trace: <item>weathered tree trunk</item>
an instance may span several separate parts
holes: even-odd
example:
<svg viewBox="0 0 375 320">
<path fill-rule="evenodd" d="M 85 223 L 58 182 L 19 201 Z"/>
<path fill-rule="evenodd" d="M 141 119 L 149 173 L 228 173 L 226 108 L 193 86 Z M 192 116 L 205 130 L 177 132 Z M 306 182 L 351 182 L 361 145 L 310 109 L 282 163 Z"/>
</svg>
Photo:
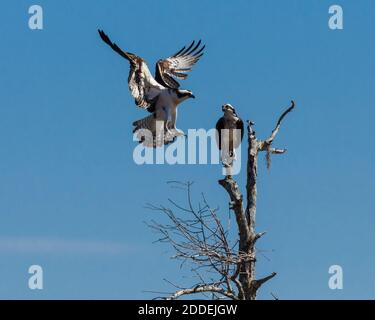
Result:
<svg viewBox="0 0 375 320">
<path fill-rule="evenodd" d="M 262 279 L 256 279 L 256 250 L 255 245 L 257 241 L 265 232 L 257 233 L 255 229 L 257 201 L 257 168 L 259 152 L 266 152 L 267 158 L 267 166 L 270 167 L 270 154 L 283 154 L 287 150 L 272 148 L 272 144 L 279 130 L 283 119 L 294 107 L 294 101 L 291 106 L 280 116 L 274 129 L 269 137 L 265 140 L 258 140 L 253 129 L 254 124 L 248 121 L 247 130 L 248 143 L 246 172 L 247 176 L 246 191 L 246 205 L 237 182 L 232 177 L 230 168 L 226 172 L 225 178 L 218 181 L 228 194 L 230 199 L 230 208 L 234 212 L 238 229 L 238 238 L 234 242 L 227 238 L 228 234 L 217 214 L 215 209 L 210 207 L 203 196 L 203 204 L 195 208 L 192 203 L 190 189 L 191 183 L 179 183 L 187 189 L 188 206 L 184 207 L 169 199 L 174 208 L 183 212 L 183 217 L 177 216 L 170 207 L 148 205 L 150 209 L 160 211 L 166 214 L 169 219 L 169 223 L 165 225 L 153 222 L 150 226 L 161 235 L 160 242 L 167 242 L 171 244 L 176 254 L 174 258 L 180 259 L 183 264 L 188 261 L 193 265 L 191 270 L 200 281 L 193 286 L 189 287 L 182 287 L 178 285 L 174 285 L 178 290 L 168 295 L 165 299 L 173 300 L 185 295 L 210 293 L 213 299 L 225 298 L 235 300 L 256 300 L 258 289 L 267 281 L 273 278 L 276 274 L 275 272 Z M 199 271 L 209 272 L 209 279 Z M 235 246 L 238 241 L 238 250 Z"/>
<path fill-rule="evenodd" d="M 238 255 L 243 257 L 238 265 L 238 274 L 233 275 L 233 277 L 238 276 L 238 282 L 239 299 L 246 300 L 256 300 L 257 292 L 261 285 L 274 277 L 276 272 L 262 279 L 256 279 L 256 251 L 255 246 L 256 242 L 264 233 L 256 233 L 255 226 L 256 219 L 257 183 L 257 172 L 258 156 L 260 151 L 264 151 L 268 154 L 282 154 L 286 152 L 286 149 L 279 149 L 271 148 L 272 143 L 278 132 L 283 119 L 295 106 L 292 100 L 292 104 L 280 117 L 275 128 L 269 138 L 263 141 L 257 139 L 253 127 L 254 123 L 248 121 L 248 141 L 247 164 L 246 206 L 244 211 L 242 195 L 237 183 L 230 175 L 226 176 L 225 179 L 219 180 L 219 184 L 225 188 L 229 195 L 231 200 L 231 207 L 235 213 L 239 234 L 239 242 Z"/>
<path fill-rule="evenodd" d="M 250 240 L 247 248 L 247 254 L 252 258 L 245 268 L 245 275 L 247 278 L 244 282 L 246 285 L 245 296 L 246 294 L 246 300 L 255 300 L 257 290 L 254 285 L 255 277 L 255 264 L 256 260 L 255 245 L 256 240 L 255 227 L 256 210 L 257 190 L 256 180 L 257 176 L 258 150 L 256 137 L 252 127 L 252 123 L 248 123 L 248 148 L 247 171 L 247 183 L 246 187 L 247 199 L 246 215 L 249 226 L 250 235 Z M 242 280 L 240 276 L 240 281 Z"/>
<path fill-rule="evenodd" d="M 245 211 L 242 203 L 242 196 L 235 180 L 230 176 L 226 176 L 226 178 L 218 182 L 227 190 L 230 195 L 236 194 L 235 200 L 231 195 L 232 207 L 236 216 L 237 224 L 239 228 L 239 255 L 244 256 L 242 263 L 238 266 L 239 270 L 239 281 L 242 287 L 240 291 L 239 298 L 245 300 L 255 300 L 257 292 L 259 286 L 255 277 L 256 265 L 255 241 L 261 236 L 256 234 L 255 229 L 257 190 L 256 180 L 257 176 L 257 168 L 259 147 L 259 143 L 256 138 L 255 133 L 252 127 L 253 123 L 248 123 L 248 145 L 247 164 L 246 207 Z"/>
</svg>

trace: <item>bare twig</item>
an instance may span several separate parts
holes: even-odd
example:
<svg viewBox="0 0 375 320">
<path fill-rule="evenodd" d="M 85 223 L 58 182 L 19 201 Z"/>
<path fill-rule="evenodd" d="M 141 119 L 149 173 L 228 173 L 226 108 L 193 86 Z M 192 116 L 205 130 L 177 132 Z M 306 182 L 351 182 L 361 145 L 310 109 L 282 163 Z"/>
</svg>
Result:
<svg viewBox="0 0 375 320">
<path fill-rule="evenodd" d="M 260 287 L 262 285 L 268 281 L 270 280 L 277 275 L 274 271 L 272 274 L 266 277 L 256 280 L 254 280 L 254 289 L 255 287 L 257 291 Z"/>
<path fill-rule="evenodd" d="M 230 299 L 234 300 L 238 300 L 238 298 L 233 294 L 229 292 L 224 290 L 223 288 L 210 284 L 203 284 L 201 285 L 197 285 L 196 287 L 183 289 L 176 292 L 172 295 L 169 297 L 165 299 L 170 300 L 174 300 L 184 295 L 188 295 L 205 292 L 218 293 Z"/>
<path fill-rule="evenodd" d="M 181 262 L 180 266 L 190 265 L 193 276 L 199 280 L 198 284 L 192 287 L 184 287 L 165 280 L 178 291 L 167 294 L 163 299 L 174 300 L 186 295 L 201 294 L 214 299 L 251 300 L 255 299 L 259 288 L 265 283 L 275 277 L 276 273 L 257 280 L 255 274 L 256 252 L 255 244 L 266 232 L 257 233 L 255 229 L 255 223 L 257 203 L 257 172 L 258 154 L 263 151 L 267 152 L 268 164 L 270 165 L 271 155 L 285 153 L 287 149 L 273 148 L 272 144 L 278 133 L 283 120 L 295 107 L 293 100 L 291 106 L 284 111 L 279 118 L 270 136 L 264 141 L 257 139 L 253 126 L 254 122 L 248 121 L 247 179 L 246 188 L 246 204 L 238 184 L 230 174 L 217 182 L 223 187 L 230 199 L 230 209 L 234 212 L 238 231 L 238 238 L 232 239 L 229 235 L 229 231 L 224 227 L 218 214 L 218 209 L 211 208 L 203 194 L 202 196 L 203 201 L 197 205 L 193 204 L 191 189 L 192 182 L 185 183 L 170 181 L 172 187 L 184 190 L 187 195 L 186 204 L 182 205 L 171 199 L 167 199 L 171 207 L 148 205 L 150 210 L 162 212 L 168 219 L 168 224 L 163 224 L 153 221 L 148 225 L 161 236 L 157 241 L 170 244 L 175 252 L 173 257 Z M 178 216 L 177 211 L 183 213 Z"/>
<path fill-rule="evenodd" d="M 285 110 L 279 118 L 277 122 L 276 126 L 273 130 L 270 136 L 261 144 L 260 148 L 263 152 L 264 151 L 266 147 L 272 144 L 278 133 L 281 126 L 281 124 L 286 115 L 292 111 L 295 107 L 295 103 L 292 99 L 291 104 L 291 106 Z"/>
</svg>

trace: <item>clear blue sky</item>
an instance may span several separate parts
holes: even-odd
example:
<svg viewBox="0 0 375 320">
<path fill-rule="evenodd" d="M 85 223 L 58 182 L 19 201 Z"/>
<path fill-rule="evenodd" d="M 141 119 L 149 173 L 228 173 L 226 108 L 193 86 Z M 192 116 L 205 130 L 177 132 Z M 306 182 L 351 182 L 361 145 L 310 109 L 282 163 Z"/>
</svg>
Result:
<svg viewBox="0 0 375 320">
<path fill-rule="evenodd" d="M 195 181 L 194 191 L 197 196 L 203 191 L 212 205 L 221 207 L 223 217 L 227 218 L 227 197 L 216 181 L 221 177 L 219 165 L 197 166 L 136 166 L 133 161 L 132 121 L 145 115 L 135 107 L 127 87 L 128 64 L 102 43 L 95 30 L 102 27 L 121 47 L 145 57 L 152 69 L 155 61 L 172 53 L 193 39 L 203 39 L 207 46 L 206 53 L 182 87 L 193 90 L 197 98 L 181 105 L 178 124 L 181 129 L 214 127 L 224 101 L 233 104 L 242 118 L 254 120 L 259 138 L 269 134 L 279 113 L 295 98 L 298 108 L 287 118 L 274 146 L 288 148 L 287 155 L 274 157 L 271 171 L 267 172 L 262 158 L 259 170 L 259 194 L 257 230 L 269 232 L 257 245 L 268 257 L 259 256 L 257 273 L 261 277 L 275 270 L 279 275 L 260 290 L 260 299 L 271 299 L 270 291 L 283 299 L 324 299 L 375 298 L 375 257 L 373 253 L 375 154 L 373 146 L 375 44 L 373 40 L 375 5 L 374 1 L 333 1 L 344 8 L 344 31 L 333 31 L 328 28 L 328 7 L 334 2 L 321 0 L 251 1 L 71 1 L 6 1 L 2 2 L 0 26 L 2 40 L 0 66 L 0 272 L 0 298 L 122 298 L 153 298 L 143 290 L 168 290 L 163 277 L 178 283 L 184 273 L 169 257 L 172 253 L 167 246 L 151 243 L 157 238 L 143 223 L 159 216 L 143 208 L 146 202 L 165 204 L 171 190 L 165 183 L 170 180 Z M 31 31 L 28 27 L 28 7 L 36 3 L 42 5 L 44 12 L 44 31 Z M 37 263 L 44 268 L 44 291 L 28 290 L 28 267 Z M 344 268 L 344 290 L 334 292 L 328 288 L 328 268 L 335 263 Z M 245 179 L 243 175 L 238 180 L 244 188 Z"/>
</svg>

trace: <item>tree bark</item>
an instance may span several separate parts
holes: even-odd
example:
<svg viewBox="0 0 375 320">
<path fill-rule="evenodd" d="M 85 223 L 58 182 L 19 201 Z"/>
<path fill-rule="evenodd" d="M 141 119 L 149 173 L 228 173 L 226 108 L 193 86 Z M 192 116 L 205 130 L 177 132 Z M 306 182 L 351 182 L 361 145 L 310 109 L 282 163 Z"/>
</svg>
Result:
<svg viewBox="0 0 375 320">
<path fill-rule="evenodd" d="M 175 252 L 174 258 L 181 260 L 181 266 L 187 262 L 192 264 L 192 271 L 199 282 L 190 287 L 183 287 L 174 285 L 178 290 L 173 293 L 169 293 L 167 299 L 174 300 L 186 295 L 200 294 L 202 295 L 211 294 L 213 299 L 225 298 L 235 300 L 256 300 L 258 289 L 266 282 L 275 277 L 275 272 L 263 278 L 256 279 L 256 243 L 266 232 L 256 233 L 257 188 L 258 156 L 260 152 L 266 152 L 267 165 L 269 169 L 271 162 L 271 155 L 285 154 L 286 149 L 274 148 L 272 144 L 278 133 L 282 122 L 286 115 L 294 109 L 294 102 L 281 114 L 270 136 L 264 140 L 258 140 L 254 130 L 254 123 L 247 121 L 247 136 L 248 140 L 246 174 L 246 195 L 245 200 L 236 180 L 232 177 L 231 170 L 227 170 L 225 178 L 218 181 L 227 193 L 230 199 L 230 208 L 234 213 L 238 230 L 238 239 L 229 239 L 227 231 L 216 213 L 217 209 L 210 208 L 203 195 L 203 203 L 199 203 L 198 207 L 193 206 L 190 191 L 191 183 L 177 183 L 179 187 L 187 190 L 187 205 L 183 206 L 168 198 L 174 209 L 184 212 L 182 217 L 175 214 L 173 209 L 168 207 L 149 205 L 149 209 L 163 212 L 169 219 L 169 224 L 160 224 L 154 221 L 150 226 L 161 235 L 158 241 L 171 244 Z M 200 271 L 206 271 L 208 276 Z"/>
<path fill-rule="evenodd" d="M 247 135 L 248 139 L 247 164 L 246 204 L 246 211 L 243 207 L 243 198 L 237 183 L 231 176 L 227 176 L 223 179 L 219 180 L 219 184 L 225 188 L 231 200 L 231 208 L 234 211 L 239 232 L 239 256 L 244 257 L 238 266 L 239 288 L 239 299 L 244 300 L 255 300 L 256 298 L 258 289 L 266 282 L 276 276 L 276 272 L 262 279 L 256 279 L 256 250 L 255 246 L 256 242 L 266 232 L 256 233 L 255 227 L 257 203 L 257 182 L 258 158 L 259 152 L 264 151 L 269 154 L 282 154 L 286 152 L 286 149 L 270 148 L 279 131 L 282 121 L 286 115 L 294 109 L 295 105 L 293 101 L 291 105 L 279 118 L 274 129 L 269 137 L 263 141 L 257 139 L 253 127 L 255 123 L 248 121 L 248 130 Z"/>
</svg>

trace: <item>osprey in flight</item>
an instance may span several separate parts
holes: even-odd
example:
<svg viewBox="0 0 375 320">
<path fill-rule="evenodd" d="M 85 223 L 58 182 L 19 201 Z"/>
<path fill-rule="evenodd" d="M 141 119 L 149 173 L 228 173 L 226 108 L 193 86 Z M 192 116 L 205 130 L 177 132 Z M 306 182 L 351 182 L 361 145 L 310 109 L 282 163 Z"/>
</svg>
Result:
<svg viewBox="0 0 375 320">
<path fill-rule="evenodd" d="M 176 137 L 184 135 L 184 132 L 176 128 L 177 112 L 177 106 L 186 99 L 195 98 L 193 94 L 190 90 L 181 90 L 177 79 L 186 79 L 193 65 L 202 57 L 205 46 L 201 46 L 201 40 L 196 44 L 194 40 L 188 47 L 184 47 L 173 55 L 165 59 L 159 60 L 156 64 L 156 68 L 155 79 L 152 75 L 145 61 L 140 57 L 134 54 L 124 51 L 115 44 L 109 38 L 102 30 L 98 30 L 101 39 L 117 53 L 130 62 L 130 71 L 128 79 L 129 88 L 137 106 L 148 111 L 151 115 L 132 123 L 135 127 L 133 132 L 137 132 L 137 138 L 146 146 L 154 148 L 174 141 Z"/>
<path fill-rule="evenodd" d="M 235 149 L 241 144 L 244 132 L 244 127 L 243 122 L 238 116 L 235 111 L 234 107 L 229 104 L 222 105 L 222 110 L 224 114 L 218 121 L 216 125 L 216 140 L 219 150 L 221 150 L 221 155 L 222 161 L 225 167 L 231 167 L 235 158 Z"/>
</svg>

